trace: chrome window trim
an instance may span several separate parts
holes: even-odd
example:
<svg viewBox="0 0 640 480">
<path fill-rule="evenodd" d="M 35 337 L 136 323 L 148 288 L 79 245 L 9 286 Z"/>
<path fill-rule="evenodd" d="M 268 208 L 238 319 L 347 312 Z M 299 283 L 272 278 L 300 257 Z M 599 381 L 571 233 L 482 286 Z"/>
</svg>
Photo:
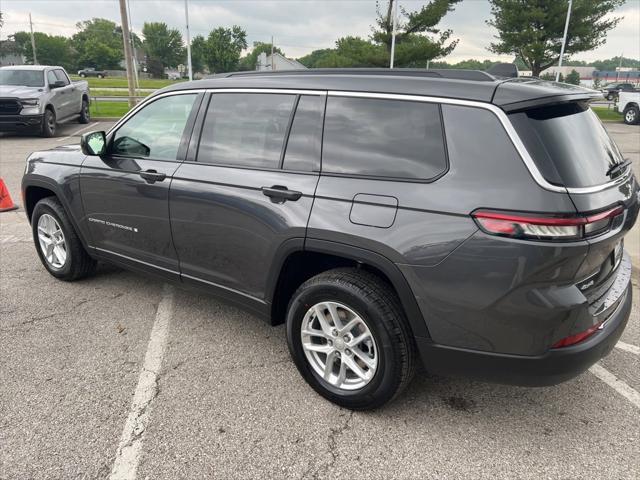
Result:
<svg viewBox="0 0 640 480">
<path fill-rule="evenodd" d="M 148 104 L 158 99 L 172 95 L 210 93 L 259 93 L 282 94 L 311 95 L 324 95 L 342 97 L 373 98 L 425 102 L 481 108 L 492 112 L 499 120 L 535 182 L 542 188 L 549 191 L 562 193 L 581 194 L 595 193 L 618 185 L 625 182 L 632 173 L 631 166 L 624 175 L 604 184 L 587 187 L 565 187 L 552 184 L 545 179 L 538 168 L 503 110 L 494 104 L 468 100 L 418 95 L 346 91 L 336 91 L 275 88 L 201 88 L 170 91 L 147 98 L 138 104 L 112 127 L 107 133 L 108 136 L 138 111 Z"/>
</svg>

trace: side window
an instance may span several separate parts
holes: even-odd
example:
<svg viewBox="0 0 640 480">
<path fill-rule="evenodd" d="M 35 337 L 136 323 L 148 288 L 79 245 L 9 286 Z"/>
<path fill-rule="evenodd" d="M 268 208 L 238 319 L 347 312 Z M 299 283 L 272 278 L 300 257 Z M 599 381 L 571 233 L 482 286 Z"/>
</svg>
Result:
<svg viewBox="0 0 640 480">
<path fill-rule="evenodd" d="M 66 74 L 61 70 L 57 69 L 53 71 L 58 81 L 63 81 L 65 85 L 65 86 L 70 84 L 69 80 Z"/>
<path fill-rule="evenodd" d="M 287 170 L 308 171 L 319 170 L 320 162 L 322 135 L 322 124 L 325 101 L 325 96 L 302 95 L 299 99 L 287 143 L 283 164 L 283 168 Z"/>
<path fill-rule="evenodd" d="M 148 157 L 161 160 L 176 160 L 177 154 L 186 124 L 197 94 L 177 94 L 153 101 L 126 121 L 116 132 L 111 143 L 111 154 L 118 155 L 140 157 Z"/>
<path fill-rule="evenodd" d="M 202 162 L 218 164 L 268 168 L 279 168 L 281 155 L 285 138 L 296 96 L 288 94 L 234 93 L 212 94 L 202 131 L 198 153 L 198 161 Z"/>
<path fill-rule="evenodd" d="M 427 180 L 437 176 L 446 170 L 447 163 L 439 105 L 422 102 L 364 98 L 329 97 L 327 101 L 322 164 L 322 171 L 331 173 Z"/>
<path fill-rule="evenodd" d="M 47 70 L 47 83 L 50 85 L 54 85 L 57 80 L 57 78 L 53 70 L 49 70 L 48 72 Z"/>
</svg>

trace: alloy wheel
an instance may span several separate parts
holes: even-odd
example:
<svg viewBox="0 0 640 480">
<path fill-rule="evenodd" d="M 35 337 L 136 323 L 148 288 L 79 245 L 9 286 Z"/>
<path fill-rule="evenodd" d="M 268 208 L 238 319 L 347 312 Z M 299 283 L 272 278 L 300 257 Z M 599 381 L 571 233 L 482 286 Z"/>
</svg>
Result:
<svg viewBox="0 0 640 480">
<path fill-rule="evenodd" d="M 55 269 L 60 269 L 65 265 L 67 258 L 67 247 L 64 235 L 60 226 L 54 217 L 48 214 L 42 214 L 39 219 L 37 228 L 39 243 L 41 251 L 45 259 L 50 266 Z"/>
<path fill-rule="evenodd" d="M 301 331 L 302 346 L 308 361 L 315 372 L 328 383 L 332 386 L 344 390 L 354 390 L 361 389 L 369 383 L 374 376 L 379 363 L 379 355 L 375 340 L 364 319 L 347 306 L 334 302 L 323 302 L 312 306 L 305 315 L 302 322 Z"/>
</svg>

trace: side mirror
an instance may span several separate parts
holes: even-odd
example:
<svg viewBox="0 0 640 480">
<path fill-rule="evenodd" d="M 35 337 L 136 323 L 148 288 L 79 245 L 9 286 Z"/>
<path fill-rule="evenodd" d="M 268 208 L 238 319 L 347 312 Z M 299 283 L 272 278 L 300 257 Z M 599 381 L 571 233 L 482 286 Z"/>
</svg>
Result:
<svg viewBox="0 0 640 480">
<path fill-rule="evenodd" d="M 50 89 L 54 89 L 59 88 L 66 86 L 65 82 L 60 80 L 56 81 L 56 82 L 49 84 Z"/>
<path fill-rule="evenodd" d="M 106 135 L 104 131 L 96 131 L 92 132 L 86 133 L 81 136 L 81 149 L 84 154 L 90 156 L 100 156 L 104 154 L 106 150 Z"/>
</svg>

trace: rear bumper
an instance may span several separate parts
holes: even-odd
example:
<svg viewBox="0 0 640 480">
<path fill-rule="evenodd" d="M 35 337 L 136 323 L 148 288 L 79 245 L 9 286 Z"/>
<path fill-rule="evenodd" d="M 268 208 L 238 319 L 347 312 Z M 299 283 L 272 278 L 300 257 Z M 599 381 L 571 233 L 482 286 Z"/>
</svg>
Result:
<svg viewBox="0 0 640 480">
<path fill-rule="evenodd" d="M 541 386 L 554 385 L 568 380 L 580 374 L 609 353 L 618 341 L 628 321 L 632 305 L 632 287 L 629 281 L 617 307 L 604 324 L 602 328 L 586 340 L 573 346 L 550 350 L 545 354 L 538 356 L 524 356 L 503 354 L 458 348 L 435 344 L 431 340 L 424 338 L 415 338 L 425 368 L 430 372 L 443 375 L 463 375 L 491 382 L 527 386 Z"/>
<path fill-rule="evenodd" d="M 43 115 L 4 115 L 0 117 L 0 132 L 5 132 L 26 131 L 24 130 L 34 131 L 40 129 L 42 125 Z"/>
</svg>

